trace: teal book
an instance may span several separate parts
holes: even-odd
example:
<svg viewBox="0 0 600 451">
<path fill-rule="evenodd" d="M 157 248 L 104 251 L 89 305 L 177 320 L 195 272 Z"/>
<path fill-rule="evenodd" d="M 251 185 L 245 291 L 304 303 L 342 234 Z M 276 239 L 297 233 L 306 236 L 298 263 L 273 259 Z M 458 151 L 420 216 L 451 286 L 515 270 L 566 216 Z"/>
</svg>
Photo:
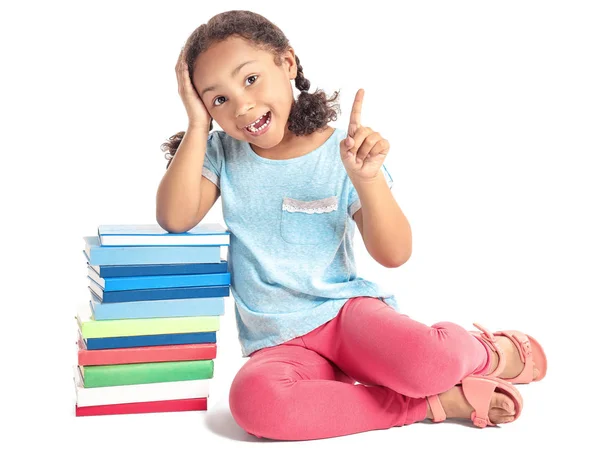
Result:
<svg viewBox="0 0 600 451">
<path fill-rule="evenodd" d="M 204 263 L 219 263 L 221 260 L 221 246 L 213 245 L 215 246 L 101 246 L 98 236 L 88 236 L 84 238 L 86 244 L 84 253 L 90 265 L 140 265 L 163 264 Z"/>
</svg>

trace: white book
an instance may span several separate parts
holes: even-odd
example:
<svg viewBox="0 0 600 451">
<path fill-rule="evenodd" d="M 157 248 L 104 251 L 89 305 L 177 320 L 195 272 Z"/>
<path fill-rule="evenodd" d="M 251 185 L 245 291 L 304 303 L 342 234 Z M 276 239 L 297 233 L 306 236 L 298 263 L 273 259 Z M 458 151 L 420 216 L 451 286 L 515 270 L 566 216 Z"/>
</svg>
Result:
<svg viewBox="0 0 600 451">
<path fill-rule="evenodd" d="M 157 224 L 134 224 L 112 225 L 100 225 L 98 228 L 98 236 L 101 246 L 180 246 L 184 245 L 213 246 L 229 246 L 230 242 L 230 233 L 227 228 L 217 223 L 200 223 L 186 232 L 178 233 L 171 233 L 165 230 Z"/>
<path fill-rule="evenodd" d="M 85 388 L 83 385 L 83 379 L 79 367 L 75 365 L 74 370 L 74 378 L 76 394 L 76 403 L 79 407 L 120 404 L 142 402 L 147 402 L 182 399 L 203 398 L 208 398 L 209 392 L 209 385 L 210 379 L 154 383 L 103 387 Z"/>
</svg>

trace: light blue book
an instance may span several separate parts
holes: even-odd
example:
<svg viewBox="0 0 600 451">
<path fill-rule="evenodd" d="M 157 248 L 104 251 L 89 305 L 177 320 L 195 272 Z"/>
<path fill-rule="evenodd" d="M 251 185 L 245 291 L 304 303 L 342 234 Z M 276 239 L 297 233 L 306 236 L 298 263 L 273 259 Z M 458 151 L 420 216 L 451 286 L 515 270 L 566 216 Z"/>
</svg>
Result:
<svg viewBox="0 0 600 451">
<path fill-rule="evenodd" d="M 88 236 L 84 238 L 86 244 L 84 252 L 90 265 L 138 265 L 185 263 L 220 263 L 221 246 L 101 246 L 97 236 Z"/>
<path fill-rule="evenodd" d="M 230 232 L 223 226 L 217 223 L 201 223 L 186 232 L 178 233 L 169 232 L 165 230 L 157 224 L 134 224 L 112 225 L 100 225 L 98 228 L 98 235 L 101 246 L 198 246 L 229 246 L 230 240 Z"/>
<path fill-rule="evenodd" d="M 90 303 L 95 320 L 131 319 L 144 318 L 169 317 L 202 316 L 217 316 L 224 315 L 224 297 L 198 298 L 145 301 L 122 302 L 118 303 L 103 303 L 93 294 Z"/>
<path fill-rule="evenodd" d="M 102 278 L 96 271 L 93 266 L 88 265 L 88 277 L 102 287 L 105 292 L 110 291 L 138 290 L 143 289 L 184 287 L 203 286 L 221 286 L 230 284 L 230 273 L 197 274 L 185 275 L 149 276 Z"/>
</svg>

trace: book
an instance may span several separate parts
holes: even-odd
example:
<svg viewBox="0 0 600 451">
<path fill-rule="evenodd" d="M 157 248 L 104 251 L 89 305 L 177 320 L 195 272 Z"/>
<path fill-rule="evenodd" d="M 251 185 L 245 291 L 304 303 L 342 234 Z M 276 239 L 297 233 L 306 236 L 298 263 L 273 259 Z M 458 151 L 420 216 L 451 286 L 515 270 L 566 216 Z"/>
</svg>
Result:
<svg viewBox="0 0 600 451">
<path fill-rule="evenodd" d="M 184 246 L 190 246 L 194 245 L 205 246 L 229 246 L 230 240 L 230 233 L 226 228 L 219 224 L 213 223 L 201 223 L 186 232 L 180 233 L 172 233 L 165 230 L 158 224 L 134 224 L 112 225 L 100 225 L 98 228 L 98 237 L 102 246 Z"/>
<path fill-rule="evenodd" d="M 152 318 L 165 317 L 204 316 L 213 316 L 224 315 L 225 302 L 223 297 L 199 298 L 141 301 L 109 303 L 103 303 L 92 291 L 91 295 L 90 306 L 95 320 L 119 319 Z"/>
<path fill-rule="evenodd" d="M 143 301 L 160 300 L 198 298 L 219 297 L 228 297 L 230 293 L 230 285 L 220 286 L 190 287 L 158 288 L 154 289 L 111 291 L 106 292 L 93 280 L 88 278 L 89 282 L 88 287 L 93 294 L 103 303 L 118 302 Z"/>
<path fill-rule="evenodd" d="M 93 406 L 79 406 L 75 405 L 75 415 L 79 417 L 84 416 L 112 415 L 121 414 L 138 414 L 147 413 L 193 411 L 203 411 L 207 410 L 207 398 L 196 398 L 192 399 L 170 400 L 135 403 L 101 405 Z"/>
<path fill-rule="evenodd" d="M 158 362 L 89 366 L 79 366 L 82 375 L 83 387 L 87 388 L 142 384 L 164 382 L 169 382 L 190 380 L 209 379 L 213 378 L 214 360 L 193 360 L 189 361 Z"/>
<path fill-rule="evenodd" d="M 152 276 L 171 275 L 198 274 L 224 273 L 228 272 L 228 264 L 227 260 L 221 259 L 220 263 L 193 263 L 175 264 L 115 265 L 93 265 L 92 267 L 102 278 L 119 277 Z"/>
<path fill-rule="evenodd" d="M 76 399 L 76 404 L 81 407 L 89 406 L 132 403 L 197 398 L 207 398 L 209 394 L 209 387 L 210 379 L 153 383 L 89 388 L 85 388 L 81 372 L 79 367 L 74 367 L 74 376 Z"/>
<path fill-rule="evenodd" d="M 155 276 L 119 277 L 115 278 L 103 278 L 94 270 L 92 266 L 88 265 L 88 277 L 98 284 L 105 291 L 120 291 L 159 288 L 195 287 L 202 286 L 221 286 L 230 284 L 230 273 L 197 274 L 183 275 Z"/>
<path fill-rule="evenodd" d="M 199 332 L 195 333 L 188 333 L 166 334 L 117 337 L 90 338 L 84 339 L 87 349 L 91 350 L 140 347 L 168 345 L 194 344 L 207 343 L 216 343 L 216 332 Z"/>
<path fill-rule="evenodd" d="M 85 245 L 84 254 L 90 265 L 139 265 L 162 264 L 207 263 L 219 263 L 221 260 L 221 246 L 101 246 L 97 236 L 84 236 Z"/>
<path fill-rule="evenodd" d="M 184 333 L 207 332 L 218 331 L 220 324 L 220 316 L 169 317 L 165 318 L 117 319 L 115 320 L 95 320 L 92 316 L 91 310 L 87 304 L 85 308 L 81 308 L 76 317 L 82 338 L 124 337 L 129 336 L 150 335 L 154 335 L 174 333 Z"/>
<path fill-rule="evenodd" d="M 167 361 L 202 360 L 216 359 L 217 347 L 216 343 L 153 346 L 109 349 L 88 350 L 83 337 L 79 336 L 77 342 L 77 356 L 78 365 L 84 366 L 105 365 L 135 363 L 145 363 Z"/>
</svg>

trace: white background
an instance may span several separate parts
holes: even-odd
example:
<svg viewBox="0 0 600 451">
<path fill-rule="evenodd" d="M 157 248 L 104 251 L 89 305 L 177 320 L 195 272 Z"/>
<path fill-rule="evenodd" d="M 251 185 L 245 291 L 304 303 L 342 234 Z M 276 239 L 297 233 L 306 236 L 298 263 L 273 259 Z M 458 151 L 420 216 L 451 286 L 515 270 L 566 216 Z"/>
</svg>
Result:
<svg viewBox="0 0 600 451">
<path fill-rule="evenodd" d="M 241 430 L 231 418 L 227 405 L 228 387 L 242 361 L 234 320 L 232 301 L 229 297 L 218 338 L 218 353 L 208 412 L 195 412 L 75 418 L 72 367 L 75 363 L 76 307 L 88 300 L 83 236 L 95 234 L 98 224 L 154 223 L 155 193 L 166 166 L 160 146 L 171 135 L 186 128 L 187 119 L 177 91 L 174 67 L 180 50 L 191 31 L 215 14 L 230 9 L 251 9 L 266 16 L 284 30 L 298 54 L 313 89 L 340 90 L 342 115 L 334 125 L 345 128 L 356 89 L 365 88 L 363 123 L 380 132 L 392 145 L 386 164 L 394 179 L 393 193 L 413 227 L 413 257 L 398 269 L 384 269 L 369 256 L 356 233 L 358 274 L 394 289 L 403 311 L 421 322 L 454 321 L 471 330 L 474 320 L 493 330 L 517 328 L 539 339 L 550 358 L 548 375 L 541 383 L 518 386 L 526 401 L 522 417 L 515 423 L 482 431 L 458 423 L 420 424 L 313 442 L 277 443 L 276 447 L 326 449 L 356 444 L 360 447 L 455 449 L 471 447 L 528 449 L 579 444 L 594 429 L 597 376 L 590 369 L 597 356 L 594 309 L 599 300 L 598 166 L 600 111 L 599 14 L 596 2 L 569 1 L 441 2 L 308 2 L 231 1 L 105 2 L 25 2 L 0 8 L 2 151 L 2 385 L 1 408 L 5 414 L 1 439 L 16 446 L 57 444 L 60 449 L 190 449 L 229 446 L 258 448 L 258 441 Z M 220 199 L 205 221 L 223 222 Z"/>
</svg>

